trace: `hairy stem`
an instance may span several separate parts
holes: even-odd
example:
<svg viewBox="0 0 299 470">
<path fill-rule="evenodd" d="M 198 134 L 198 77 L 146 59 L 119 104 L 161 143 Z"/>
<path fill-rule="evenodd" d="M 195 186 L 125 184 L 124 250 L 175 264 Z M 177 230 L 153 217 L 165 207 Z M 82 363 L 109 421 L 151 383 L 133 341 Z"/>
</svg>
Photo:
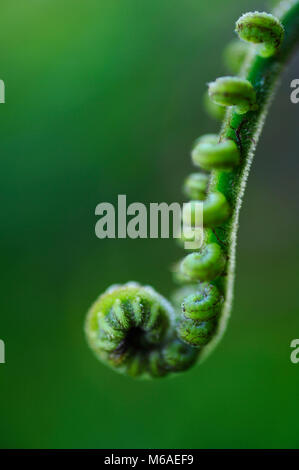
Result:
<svg viewBox="0 0 299 470">
<path fill-rule="evenodd" d="M 298 43 L 299 39 L 299 1 L 294 2 L 284 2 L 274 14 L 279 18 L 285 29 L 285 36 L 278 54 L 266 59 L 257 55 L 254 45 L 249 52 L 241 71 L 240 76 L 250 81 L 256 92 L 258 109 L 244 114 L 237 114 L 233 107 L 227 110 L 220 134 L 220 141 L 226 138 L 234 140 L 238 146 L 241 154 L 241 165 L 231 172 L 212 171 L 209 190 L 218 190 L 225 195 L 233 210 L 232 218 L 228 222 L 207 235 L 207 242 L 219 241 L 228 256 L 227 275 L 224 281 L 224 296 L 225 300 L 222 313 L 218 327 L 218 332 L 207 346 L 200 357 L 201 360 L 205 358 L 220 340 L 224 332 L 227 321 L 230 314 L 233 296 L 233 291 L 235 267 L 235 257 L 239 214 L 248 176 L 256 147 L 268 110 L 275 93 L 280 76 L 286 62 Z"/>
<path fill-rule="evenodd" d="M 194 173 L 185 182 L 185 191 L 191 199 L 187 212 L 196 223 L 197 199 L 203 202 L 203 223 L 205 228 L 204 245 L 199 251 L 190 254 L 180 263 L 177 280 L 191 284 L 175 294 L 173 299 L 176 310 L 150 286 L 143 287 L 136 283 L 113 286 L 100 296 L 90 309 L 86 319 L 85 330 L 89 345 L 99 359 L 119 371 L 135 377 L 161 377 L 188 369 L 198 360 L 202 361 L 218 343 L 225 329 L 232 305 L 235 263 L 236 240 L 240 208 L 255 148 L 272 98 L 285 63 L 299 41 L 299 0 L 284 2 L 274 16 L 266 13 L 254 12 L 243 15 L 236 24 L 239 36 L 246 41 L 254 44 L 249 50 L 239 77 L 222 77 L 210 84 L 209 95 L 214 102 L 213 113 L 219 115 L 219 106 L 228 106 L 219 136 L 210 134 L 198 138 L 191 154 L 194 164 L 209 173 Z"/>
</svg>

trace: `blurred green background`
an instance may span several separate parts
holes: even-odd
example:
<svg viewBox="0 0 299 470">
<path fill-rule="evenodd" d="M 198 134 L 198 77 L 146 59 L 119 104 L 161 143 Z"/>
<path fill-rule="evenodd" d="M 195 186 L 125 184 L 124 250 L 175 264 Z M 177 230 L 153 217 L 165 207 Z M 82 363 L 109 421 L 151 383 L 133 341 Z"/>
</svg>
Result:
<svg viewBox="0 0 299 470">
<path fill-rule="evenodd" d="M 202 97 L 208 81 L 227 73 L 221 59 L 223 47 L 233 36 L 234 22 L 244 11 L 269 8 L 263 1 L 135 0 L 29 0 L 24 2 L 2 0 L 0 42 L 1 46 L 0 77 L 6 83 L 6 104 L 0 106 L 2 260 L 0 338 L 5 341 L 7 363 L 0 366 L 0 446 L 28 448 L 206 448 L 299 447 L 299 413 L 298 404 L 299 366 L 290 362 L 290 341 L 299 336 L 298 264 L 299 195 L 298 190 L 298 128 L 299 106 L 290 103 L 290 81 L 298 76 L 299 56 L 295 57 L 286 72 L 260 141 L 242 208 L 237 256 L 237 275 L 233 313 L 225 338 L 206 363 L 172 379 L 139 382 L 116 374 L 97 362 L 86 346 L 83 330 L 85 312 L 93 300 L 112 283 L 133 280 L 152 285 L 168 297 L 173 287 L 168 267 L 183 254 L 173 240 L 98 240 L 93 232 L 96 221 L 94 210 L 98 202 L 116 202 L 118 194 L 127 194 L 128 202 L 183 201 L 182 180 L 192 169 L 189 154 L 191 143 L 200 134 L 217 130 L 218 125 L 203 112 Z"/>
</svg>

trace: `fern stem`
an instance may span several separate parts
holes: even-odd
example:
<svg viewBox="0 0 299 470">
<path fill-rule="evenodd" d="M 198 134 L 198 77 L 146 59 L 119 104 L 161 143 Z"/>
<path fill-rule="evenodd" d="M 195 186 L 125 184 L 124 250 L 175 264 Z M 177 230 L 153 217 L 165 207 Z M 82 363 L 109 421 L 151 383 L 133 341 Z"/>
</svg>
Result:
<svg viewBox="0 0 299 470">
<path fill-rule="evenodd" d="M 237 114 L 233 107 L 227 110 L 220 133 L 219 141 L 229 138 L 235 141 L 239 148 L 241 156 L 241 165 L 231 172 L 212 171 L 209 190 L 218 191 L 224 194 L 233 209 L 232 217 L 228 222 L 208 233 L 207 242 L 220 241 L 228 257 L 227 273 L 223 287 L 225 299 L 217 333 L 203 351 L 200 360 L 205 359 L 222 337 L 230 314 L 232 304 L 235 269 L 235 257 L 240 209 L 256 146 L 270 105 L 275 93 L 282 72 L 286 62 L 299 42 L 299 1 L 283 2 L 278 10 L 274 14 L 279 18 L 285 29 L 285 36 L 281 48 L 277 54 L 267 59 L 260 57 L 256 52 L 255 45 L 251 48 L 240 72 L 240 76 L 250 81 L 256 92 L 258 109 L 244 114 Z"/>
<path fill-rule="evenodd" d="M 175 294 L 173 299 L 176 310 L 150 286 L 143 287 L 136 283 L 129 283 L 122 286 L 114 285 L 98 298 L 89 311 L 85 323 L 85 331 L 89 345 L 99 359 L 120 372 L 136 377 L 161 377 L 188 369 L 198 360 L 202 361 L 218 343 L 226 327 L 232 304 L 235 264 L 236 243 L 239 215 L 245 188 L 256 145 L 269 107 L 285 64 L 299 40 L 299 0 L 283 2 L 275 13 L 276 17 L 266 13 L 253 12 L 244 15 L 237 21 L 237 29 L 243 40 L 258 44 L 250 47 L 239 77 L 223 77 L 210 84 L 209 94 L 217 105 L 229 106 L 219 136 L 210 134 L 198 139 L 192 154 L 193 162 L 207 171 L 211 170 L 210 177 L 205 173 L 192 174 L 185 182 L 185 190 L 188 195 L 203 201 L 203 221 L 205 228 L 205 247 L 198 252 L 189 255 L 180 263 L 179 279 L 185 283 L 193 283 Z M 196 210 L 196 201 L 192 200 L 187 207 L 192 218 Z"/>
</svg>

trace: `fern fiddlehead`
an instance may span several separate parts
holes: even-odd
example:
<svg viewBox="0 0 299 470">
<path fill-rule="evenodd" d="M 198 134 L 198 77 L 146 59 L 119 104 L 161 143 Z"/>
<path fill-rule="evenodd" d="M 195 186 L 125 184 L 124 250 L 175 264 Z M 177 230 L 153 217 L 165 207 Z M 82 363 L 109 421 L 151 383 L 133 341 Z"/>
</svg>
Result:
<svg viewBox="0 0 299 470">
<path fill-rule="evenodd" d="M 113 367 L 132 376 L 145 375 L 152 377 L 160 377 L 168 373 L 183 370 L 189 367 L 195 360 L 197 352 L 177 339 L 175 333 L 176 316 L 175 311 L 169 302 L 156 292 L 149 286 L 144 287 L 132 282 L 122 286 L 116 285 L 111 287 L 97 299 L 89 311 L 86 323 L 86 331 L 88 342 L 98 358 Z"/>
<path fill-rule="evenodd" d="M 248 174 L 256 144 L 277 82 L 284 65 L 299 39 L 299 1 L 284 1 L 274 15 L 256 12 L 244 14 L 236 23 L 236 32 L 244 42 L 238 49 L 238 61 L 242 60 L 243 64 L 238 77 L 222 77 L 209 84 L 209 95 L 212 101 L 209 110 L 218 118 L 227 107 L 219 135 L 209 134 L 197 139 L 192 151 L 192 162 L 206 172 L 192 173 L 184 182 L 184 193 L 191 198 L 184 213 L 194 224 L 197 207 L 196 200 L 203 201 L 204 246 L 199 250 L 186 256 L 179 265 L 179 281 L 188 284 L 173 295 L 173 306 L 151 287 L 143 287 L 136 283 L 113 286 L 98 298 L 89 311 L 85 323 L 85 331 L 89 345 L 99 359 L 119 371 L 134 377 L 162 377 L 168 374 L 185 370 L 208 355 L 220 339 L 225 329 L 231 308 L 233 291 L 236 240 L 239 212 Z M 231 47 L 231 54 L 236 48 L 236 44 Z M 233 59 L 233 68 L 237 68 Z"/>
</svg>

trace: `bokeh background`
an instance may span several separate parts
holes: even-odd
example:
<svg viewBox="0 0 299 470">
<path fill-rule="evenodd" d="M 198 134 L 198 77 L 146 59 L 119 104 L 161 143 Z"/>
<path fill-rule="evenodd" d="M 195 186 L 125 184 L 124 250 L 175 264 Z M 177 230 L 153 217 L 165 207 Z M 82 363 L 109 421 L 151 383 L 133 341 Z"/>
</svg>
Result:
<svg viewBox="0 0 299 470">
<path fill-rule="evenodd" d="M 269 9 L 263 1 L 135 0 L 29 0 L 17 3 L 3 0 L 1 4 L 1 77 L 6 83 L 6 103 L 0 106 L 2 260 L 0 277 L 1 291 L 0 338 L 5 341 L 7 363 L 0 366 L 0 447 L 5 448 L 274 448 L 299 447 L 299 410 L 298 406 L 299 366 L 290 362 L 290 341 L 299 336 L 298 264 L 299 195 L 298 190 L 298 127 L 299 107 L 290 102 L 290 80 L 298 78 L 299 56 L 295 56 L 285 74 L 257 150 L 241 214 L 237 260 L 237 274 L 233 313 L 225 338 L 206 363 L 172 379 L 140 382 L 119 375 L 97 362 L 86 346 L 83 331 L 85 313 L 92 301 L 111 283 L 133 280 L 154 285 L 166 297 L 174 289 L 168 267 L 183 254 L 173 240 L 98 240 L 93 231 L 97 219 L 93 211 L 99 202 L 116 202 L 118 194 L 126 194 L 129 202 L 184 201 L 181 191 L 182 180 L 192 169 L 189 154 L 191 143 L 199 134 L 217 131 L 218 125 L 205 114 L 201 100 L 208 81 L 227 73 L 221 58 L 223 47 L 233 36 L 234 21 L 245 11 Z"/>
</svg>

